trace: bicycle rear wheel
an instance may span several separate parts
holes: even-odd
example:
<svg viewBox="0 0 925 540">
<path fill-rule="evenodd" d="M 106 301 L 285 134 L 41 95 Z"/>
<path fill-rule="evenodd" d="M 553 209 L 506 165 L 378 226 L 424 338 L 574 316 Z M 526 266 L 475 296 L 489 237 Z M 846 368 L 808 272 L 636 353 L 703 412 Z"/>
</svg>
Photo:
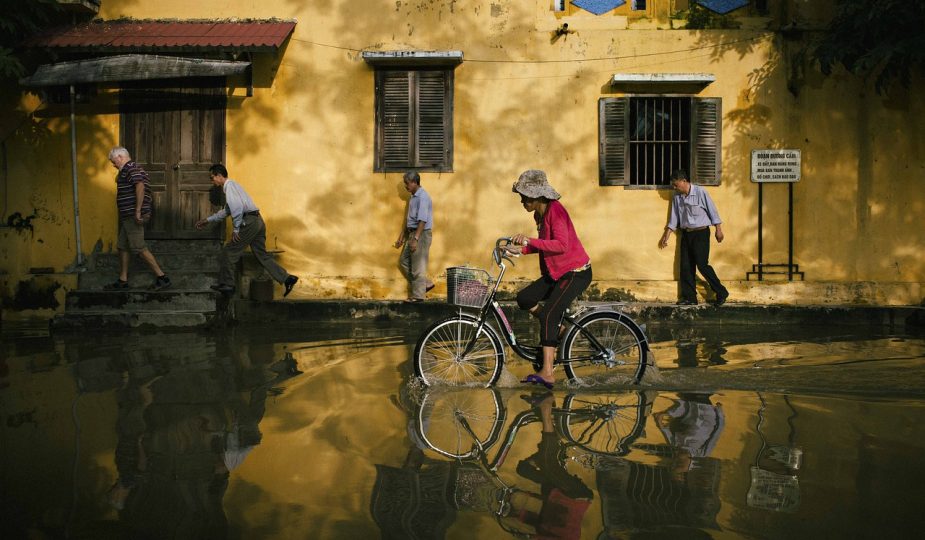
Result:
<svg viewBox="0 0 925 540">
<path fill-rule="evenodd" d="M 646 367 L 643 341 L 637 336 L 642 333 L 631 319 L 616 313 L 607 311 L 592 313 L 582 318 L 570 330 L 564 341 L 563 349 L 564 371 L 569 378 L 587 384 L 598 384 L 608 382 L 626 383 L 638 383 L 642 377 Z"/>
<path fill-rule="evenodd" d="M 586 450 L 598 455 L 623 456 L 628 453 L 632 444 L 643 432 L 647 415 L 648 402 L 644 393 L 634 391 L 617 394 L 571 394 L 566 397 L 563 403 L 564 414 L 560 416 L 560 430 L 569 441 Z"/>
<path fill-rule="evenodd" d="M 487 449 L 496 442 L 504 424 L 505 413 L 500 396 L 494 388 L 482 389 L 460 388 L 440 388 L 433 390 L 429 390 L 424 396 L 416 412 L 415 425 L 418 438 L 429 448 L 442 455 L 456 459 L 471 457 L 477 448 Z"/>
<path fill-rule="evenodd" d="M 413 357 L 415 374 L 428 386 L 439 384 L 458 386 L 489 386 L 497 381 L 503 364 L 505 351 L 500 339 L 492 328 L 486 324 L 479 325 L 477 318 L 465 315 L 461 315 L 436 322 L 423 333 L 416 346 Z"/>
</svg>

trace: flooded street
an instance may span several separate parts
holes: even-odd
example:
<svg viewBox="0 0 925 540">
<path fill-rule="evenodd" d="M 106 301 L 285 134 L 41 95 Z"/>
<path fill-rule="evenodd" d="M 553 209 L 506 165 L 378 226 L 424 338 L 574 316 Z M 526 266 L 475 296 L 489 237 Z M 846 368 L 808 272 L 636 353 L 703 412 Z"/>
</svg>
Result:
<svg viewBox="0 0 925 540">
<path fill-rule="evenodd" d="M 722 326 L 652 326 L 648 327 L 656 366 L 639 387 L 569 388 L 563 376 L 552 394 L 522 385 L 489 389 L 424 389 L 410 381 L 410 356 L 420 327 L 402 323 L 363 322 L 233 331 L 103 335 L 49 335 L 45 329 L 5 325 L 0 346 L 0 537 L 11 538 L 504 538 L 536 533 L 555 538 L 873 538 L 914 537 L 925 522 L 921 507 L 925 465 L 925 338 L 866 327 Z M 509 353 L 509 372 L 518 379 L 532 369 Z"/>
</svg>

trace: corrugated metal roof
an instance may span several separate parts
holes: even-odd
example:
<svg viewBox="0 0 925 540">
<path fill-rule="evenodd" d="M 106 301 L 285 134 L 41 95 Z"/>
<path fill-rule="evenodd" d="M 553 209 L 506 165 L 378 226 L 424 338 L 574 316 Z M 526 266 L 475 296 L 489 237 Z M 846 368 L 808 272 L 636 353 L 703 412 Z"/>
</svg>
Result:
<svg viewBox="0 0 925 540">
<path fill-rule="evenodd" d="M 76 50 L 95 49 L 107 49 L 125 52 L 143 50 L 197 50 L 220 49 L 251 50 L 270 50 L 279 48 L 292 32 L 297 24 L 293 21 L 267 20 L 233 21 L 201 21 L 114 20 L 110 21 L 97 21 L 59 28 L 31 38 L 25 42 L 24 46 L 58 48 Z"/>
<path fill-rule="evenodd" d="M 32 76 L 20 80 L 20 84 L 33 87 L 54 86 L 95 82 L 113 82 L 137 80 L 224 76 L 244 73 L 251 64 L 247 62 L 173 57 L 153 55 L 129 54 L 41 65 Z"/>
</svg>

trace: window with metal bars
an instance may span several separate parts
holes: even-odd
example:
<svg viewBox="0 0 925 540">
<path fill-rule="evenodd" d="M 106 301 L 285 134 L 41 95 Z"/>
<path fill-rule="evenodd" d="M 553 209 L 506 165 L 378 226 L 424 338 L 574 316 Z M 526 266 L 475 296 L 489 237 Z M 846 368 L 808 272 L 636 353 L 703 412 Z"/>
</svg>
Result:
<svg viewBox="0 0 925 540">
<path fill-rule="evenodd" d="M 670 187 L 669 177 L 673 170 L 682 169 L 689 171 L 692 182 L 704 185 L 719 185 L 721 169 L 721 99 L 680 96 L 635 96 L 616 98 L 602 98 L 599 102 L 599 151 L 600 185 Z"/>
<path fill-rule="evenodd" d="M 380 69 L 376 71 L 375 108 L 376 112 L 375 157 L 374 171 L 379 172 L 405 171 L 410 170 L 445 172 L 453 171 L 453 69 Z"/>
</svg>

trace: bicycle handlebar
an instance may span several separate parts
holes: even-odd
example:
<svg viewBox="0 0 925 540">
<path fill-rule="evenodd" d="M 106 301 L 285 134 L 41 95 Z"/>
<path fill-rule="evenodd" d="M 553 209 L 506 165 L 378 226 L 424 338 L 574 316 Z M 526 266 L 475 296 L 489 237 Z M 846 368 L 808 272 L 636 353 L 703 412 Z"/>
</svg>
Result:
<svg viewBox="0 0 925 540">
<path fill-rule="evenodd" d="M 496 244 L 492 254 L 496 265 L 501 266 L 503 260 L 509 261 L 512 265 L 516 265 L 511 257 L 512 254 L 507 250 L 507 246 L 514 244 L 513 243 L 513 237 L 501 237 L 496 240 Z M 517 254 L 513 256 L 520 256 Z"/>
</svg>

